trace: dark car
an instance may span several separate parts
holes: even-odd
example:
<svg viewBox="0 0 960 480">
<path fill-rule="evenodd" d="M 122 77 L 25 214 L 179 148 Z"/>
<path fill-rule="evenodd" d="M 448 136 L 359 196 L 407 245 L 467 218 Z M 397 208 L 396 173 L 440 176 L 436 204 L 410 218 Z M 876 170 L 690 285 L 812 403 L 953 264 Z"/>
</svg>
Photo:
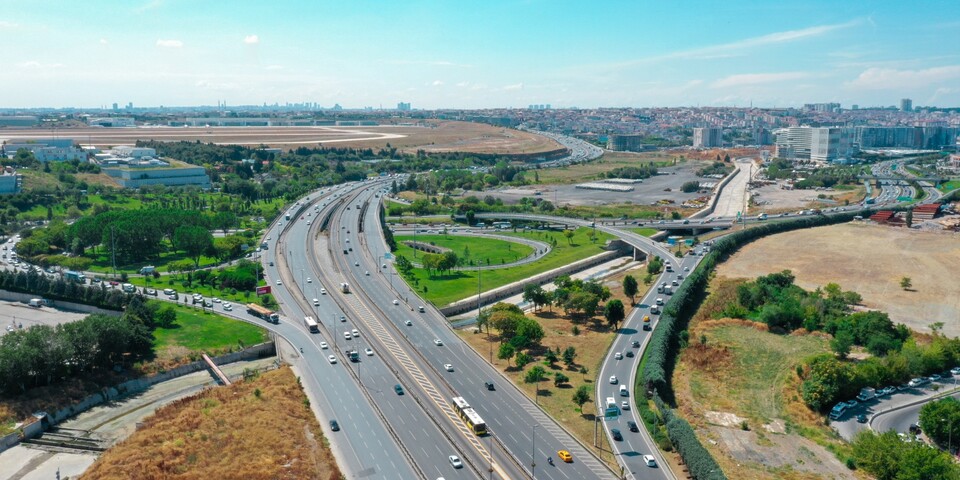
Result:
<svg viewBox="0 0 960 480">
<path fill-rule="evenodd" d="M 329 422 L 331 430 L 335 432 L 340 430 L 340 427 L 337 421 L 335 420 L 330 420 L 330 422 Z"/>
<path fill-rule="evenodd" d="M 634 340 L 631 345 L 632 345 L 633 348 L 639 348 L 640 346 L 640 342 L 636 340 Z"/>
<path fill-rule="evenodd" d="M 400 384 L 396 384 L 394 388 L 395 391 L 397 395 L 404 395 L 404 391 L 403 388 Z"/>
<path fill-rule="evenodd" d="M 911 424 L 909 428 L 909 433 L 916 435 L 918 435 L 921 433 L 921 429 L 919 425 L 915 424 Z"/>
<path fill-rule="evenodd" d="M 495 385 L 491 382 L 488 381 L 484 383 L 484 384 L 487 390 L 494 391 L 495 389 Z"/>
<path fill-rule="evenodd" d="M 625 354 L 628 357 L 634 357 L 634 354 L 632 350 L 627 350 Z"/>
<path fill-rule="evenodd" d="M 865 414 L 858 414 L 856 417 L 857 422 L 860 423 L 865 423 L 867 422 L 867 418 Z"/>
<path fill-rule="evenodd" d="M 652 329 L 650 323 L 644 323 L 642 329 L 645 331 L 651 331 Z"/>
<path fill-rule="evenodd" d="M 639 431 L 638 427 L 636 423 L 632 421 L 628 421 L 627 423 L 628 427 L 631 432 L 637 432 Z"/>
<path fill-rule="evenodd" d="M 611 429 L 611 433 L 614 440 L 618 441 L 622 441 L 623 439 L 622 435 L 619 429 Z"/>
</svg>

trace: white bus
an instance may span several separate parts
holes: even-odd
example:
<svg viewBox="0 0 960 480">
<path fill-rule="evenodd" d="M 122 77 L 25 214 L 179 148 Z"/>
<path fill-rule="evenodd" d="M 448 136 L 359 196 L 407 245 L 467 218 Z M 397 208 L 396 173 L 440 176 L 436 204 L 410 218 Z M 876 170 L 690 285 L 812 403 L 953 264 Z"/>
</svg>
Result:
<svg viewBox="0 0 960 480">
<path fill-rule="evenodd" d="M 306 316 L 304 320 L 306 328 L 312 333 L 319 333 L 319 329 L 318 324 L 314 318 L 310 316 Z"/>
<path fill-rule="evenodd" d="M 470 406 L 463 397 L 452 397 L 452 404 L 454 409 L 461 418 L 466 424 L 469 429 L 475 434 L 479 436 L 485 435 L 487 431 L 485 423 L 476 411 L 470 407 Z"/>
</svg>

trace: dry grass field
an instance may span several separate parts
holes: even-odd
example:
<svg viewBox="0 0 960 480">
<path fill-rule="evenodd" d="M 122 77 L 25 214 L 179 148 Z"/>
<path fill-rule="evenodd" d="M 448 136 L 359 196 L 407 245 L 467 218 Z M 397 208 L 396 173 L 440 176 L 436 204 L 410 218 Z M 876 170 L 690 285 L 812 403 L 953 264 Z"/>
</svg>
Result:
<svg viewBox="0 0 960 480">
<path fill-rule="evenodd" d="M 960 336 L 960 283 L 957 279 L 957 269 L 960 264 L 960 239 L 956 234 L 910 230 L 902 228 L 881 226 L 863 222 L 807 229 L 771 236 L 749 244 L 718 268 L 718 276 L 733 278 L 751 278 L 787 269 L 794 273 L 798 285 L 809 290 L 836 282 L 845 290 L 855 291 L 862 295 L 864 307 L 886 311 L 893 321 L 922 332 L 930 332 L 929 325 L 935 322 L 945 322 L 943 332 L 950 336 Z M 900 279 L 905 276 L 912 280 L 912 288 L 905 290 L 900 287 Z"/>
<path fill-rule="evenodd" d="M 104 453 L 83 475 L 81 479 L 155 479 L 166 478 L 189 479 L 241 478 L 260 479 L 312 479 L 327 480 L 340 479 L 341 475 L 321 430 L 292 371 L 286 367 L 264 374 L 255 379 L 230 386 L 210 389 L 192 397 L 177 401 L 157 411 L 130 437 Z"/>
<path fill-rule="evenodd" d="M 312 147 L 319 144 L 328 147 L 363 148 L 379 149 L 389 145 L 410 153 L 420 149 L 432 152 L 465 152 L 507 154 L 534 153 L 554 150 L 562 147 L 551 139 L 535 134 L 478 123 L 447 121 L 427 121 L 421 126 L 410 125 L 293 127 L 160 127 L 138 128 L 93 128 L 87 127 L 58 129 L 58 137 L 72 138 L 78 143 L 101 146 L 128 145 L 140 140 L 175 141 L 198 141 L 206 143 L 233 144 L 253 146 L 264 145 L 281 148 Z M 52 134 L 49 129 L 0 129 L 0 140 L 11 138 L 49 138 Z"/>
</svg>

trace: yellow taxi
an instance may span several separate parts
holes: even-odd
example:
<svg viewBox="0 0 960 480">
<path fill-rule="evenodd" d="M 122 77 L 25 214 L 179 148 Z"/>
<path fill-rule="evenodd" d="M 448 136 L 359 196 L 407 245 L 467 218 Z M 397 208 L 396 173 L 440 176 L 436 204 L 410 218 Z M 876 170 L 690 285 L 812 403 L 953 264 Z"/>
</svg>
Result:
<svg viewBox="0 0 960 480">
<path fill-rule="evenodd" d="M 649 323 L 651 320 L 650 316 L 649 315 L 645 315 L 643 318 L 643 322 L 645 323 Z"/>
<path fill-rule="evenodd" d="M 558 457 L 563 461 L 567 463 L 572 463 L 573 461 L 572 455 L 568 451 L 564 450 L 559 450 L 557 453 Z"/>
</svg>

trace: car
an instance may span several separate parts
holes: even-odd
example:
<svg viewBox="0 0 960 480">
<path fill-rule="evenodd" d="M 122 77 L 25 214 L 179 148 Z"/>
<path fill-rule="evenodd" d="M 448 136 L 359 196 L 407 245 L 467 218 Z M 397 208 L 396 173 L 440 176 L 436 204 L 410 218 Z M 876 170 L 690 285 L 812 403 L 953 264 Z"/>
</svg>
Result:
<svg viewBox="0 0 960 480">
<path fill-rule="evenodd" d="M 366 356 L 373 356 L 374 353 L 372 349 L 368 347 L 368 348 L 365 349 L 365 352 Z"/>
<path fill-rule="evenodd" d="M 325 288 L 321 288 L 320 291 L 321 295 L 326 295 L 327 293 L 326 289 Z"/>
<path fill-rule="evenodd" d="M 344 336 L 346 340 L 351 340 L 352 338 L 351 332 L 347 331 L 348 332 L 344 332 Z"/>
<path fill-rule="evenodd" d="M 306 282 L 308 283 L 312 283 L 312 279 L 309 277 L 307 277 Z"/>
<path fill-rule="evenodd" d="M 352 329 L 351 332 L 354 337 L 359 337 L 360 335 L 357 329 Z"/>
<path fill-rule="evenodd" d="M 867 422 L 867 418 L 866 415 L 861 413 L 856 416 L 856 419 L 858 423 L 865 423 Z"/>
<path fill-rule="evenodd" d="M 449 372 L 453 372 L 454 370 L 454 368 L 452 364 L 444 364 L 444 369 Z"/>
<path fill-rule="evenodd" d="M 397 395 L 404 395 L 404 391 L 403 387 L 399 384 L 394 385 L 394 389 Z"/>
<path fill-rule="evenodd" d="M 857 406 L 858 405 L 858 401 L 856 400 L 850 400 L 846 402 L 848 408 L 853 408 Z"/>
<path fill-rule="evenodd" d="M 412 321 L 408 319 L 409 320 L 405 320 L 405 322 L 404 322 L 406 326 L 412 326 Z"/>
<path fill-rule="evenodd" d="M 960 375 L 960 367 L 955 367 L 951 369 L 950 372 L 955 375 Z"/>
<path fill-rule="evenodd" d="M 921 427 L 917 424 L 911 424 L 908 429 L 909 433 L 916 435 L 919 435 L 921 432 Z"/>
<path fill-rule="evenodd" d="M 369 271 L 365 271 L 365 275 L 368 276 L 370 275 Z"/>
<path fill-rule="evenodd" d="M 443 344 L 443 343 L 439 338 L 435 338 L 434 341 L 433 341 L 436 346 L 442 346 Z"/>
<path fill-rule="evenodd" d="M 274 266 L 274 262 L 272 261 L 270 261 L 269 263 L 269 267 L 270 265 L 271 267 Z"/>
<path fill-rule="evenodd" d="M 359 266 L 359 262 L 357 260 L 354 265 L 357 267 Z"/>
<path fill-rule="evenodd" d="M 452 455 L 448 457 L 449 461 L 453 467 L 453 468 L 458 469 L 463 467 L 463 464 L 459 457 L 455 455 Z"/>
<path fill-rule="evenodd" d="M 893 393 L 896 391 L 896 387 L 890 386 L 881 389 L 877 391 L 877 395 L 882 396 L 888 395 Z"/>
<path fill-rule="evenodd" d="M 418 306 L 418 310 L 420 313 L 424 313 L 425 311 L 425 310 L 424 306 L 420 305 L 422 306 Z"/>
<path fill-rule="evenodd" d="M 573 458 L 569 451 L 564 450 L 560 450 L 556 453 L 560 459 L 566 463 L 571 463 L 573 462 Z"/>
<path fill-rule="evenodd" d="M 392 303 L 394 304 L 392 305 L 399 305 L 399 303 L 400 303 L 398 299 L 394 299 Z"/>
<path fill-rule="evenodd" d="M 381 268 L 385 269 L 386 268 L 387 268 L 386 264 L 384 263 Z"/>
<path fill-rule="evenodd" d="M 276 279 L 276 285 L 280 286 L 281 284 L 282 286 L 282 282 L 279 278 L 277 281 Z"/>
<path fill-rule="evenodd" d="M 495 390 L 495 386 L 492 382 L 488 381 L 486 382 L 484 382 L 485 388 L 490 391 L 494 391 Z"/>
<path fill-rule="evenodd" d="M 232 311 L 232 304 L 227 302 L 226 302 L 222 304 L 222 307 L 224 311 Z"/>
<path fill-rule="evenodd" d="M 687 266 L 686 265 L 683 269 L 683 271 L 688 272 L 689 272 L 689 267 Z"/>
<path fill-rule="evenodd" d="M 672 286 L 679 286 L 679 282 L 677 280 L 674 280 L 670 283 L 672 283 Z"/>
<path fill-rule="evenodd" d="M 341 315 L 340 317 L 340 321 L 342 322 L 346 322 L 346 320 L 345 316 Z"/>
<path fill-rule="evenodd" d="M 634 354 L 632 350 L 628 350 L 625 352 L 625 356 L 628 357 L 634 357 Z"/>
<path fill-rule="evenodd" d="M 331 419 L 329 423 L 331 430 L 335 432 L 340 430 L 340 427 L 336 419 L 332 420 Z"/>
<path fill-rule="evenodd" d="M 334 355 L 329 355 L 327 358 L 330 364 L 335 364 L 337 363 L 337 359 L 336 358 Z"/>
<path fill-rule="evenodd" d="M 645 464 L 649 467 L 656 467 L 657 465 L 655 457 L 651 455 L 643 455 L 642 459 Z"/>
<path fill-rule="evenodd" d="M 621 404 L 621 409 L 624 410 L 630 410 L 630 403 L 627 401 L 622 401 Z"/>
<path fill-rule="evenodd" d="M 634 340 L 633 342 L 632 340 L 631 346 L 634 348 L 639 348 L 640 346 L 640 342 L 636 340 Z"/>
<path fill-rule="evenodd" d="M 313 298 L 313 305 L 315 306 L 319 306 L 319 300 L 317 298 Z"/>
<path fill-rule="evenodd" d="M 644 323 L 642 327 L 643 330 L 646 331 L 652 331 L 652 327 L 650 323 Z M 633 355 L 628 355 L 631 356 Z"/>
<path fill-rule="evenodd" d="M 213 303 L 221 303 L 221 299 L 215 297 L 211 299 Z"/>
<path fill-rule="evenodd" d="M 620 360 L 623 358 L 623 354 L 620 352 L 616 352 L 615 354 L 615 358 L 616 360 Z"/>
<path fill-rule="evenodd" d="M 631 432 L 639 432 L 638 426 L 637 426 L 636 422 L 632 421 L 628 421 L 627 423 L 628 427 Z"/>
<path fill-rule="evenodd" d="M 144 290 L 144 291 L 146 295 L 155 296 L 157 296 L 158 295 L 156 290 L 151 288 L 148 288 Z"/>
<path fill-rule="evenodd" d="M 321 341 L 319 345 L 320 345 L 321 349 L 327 349 L 329 348 L 327 343 L 323 341 Z"/>
<path fill-rule="evenodd" d="M 618 378 L 614 375 L 612 375 L 609 379 L 609 383 L 612 384 L 618 384 Z"/>
<path fill-rule="evenodd" d="M 933 374 L 928 377 L 929 381 L 932 382 L 941 380 L 941 376 L 937 374 Z"/>
<path fill-rule="evenodd" d="M 611 429 L 611 433 L 612 437 L 615 441 L 622 441 L 623 439 L 622 435 L 619 429 L 613 428 L 615 429 Z"/>
</svg>

